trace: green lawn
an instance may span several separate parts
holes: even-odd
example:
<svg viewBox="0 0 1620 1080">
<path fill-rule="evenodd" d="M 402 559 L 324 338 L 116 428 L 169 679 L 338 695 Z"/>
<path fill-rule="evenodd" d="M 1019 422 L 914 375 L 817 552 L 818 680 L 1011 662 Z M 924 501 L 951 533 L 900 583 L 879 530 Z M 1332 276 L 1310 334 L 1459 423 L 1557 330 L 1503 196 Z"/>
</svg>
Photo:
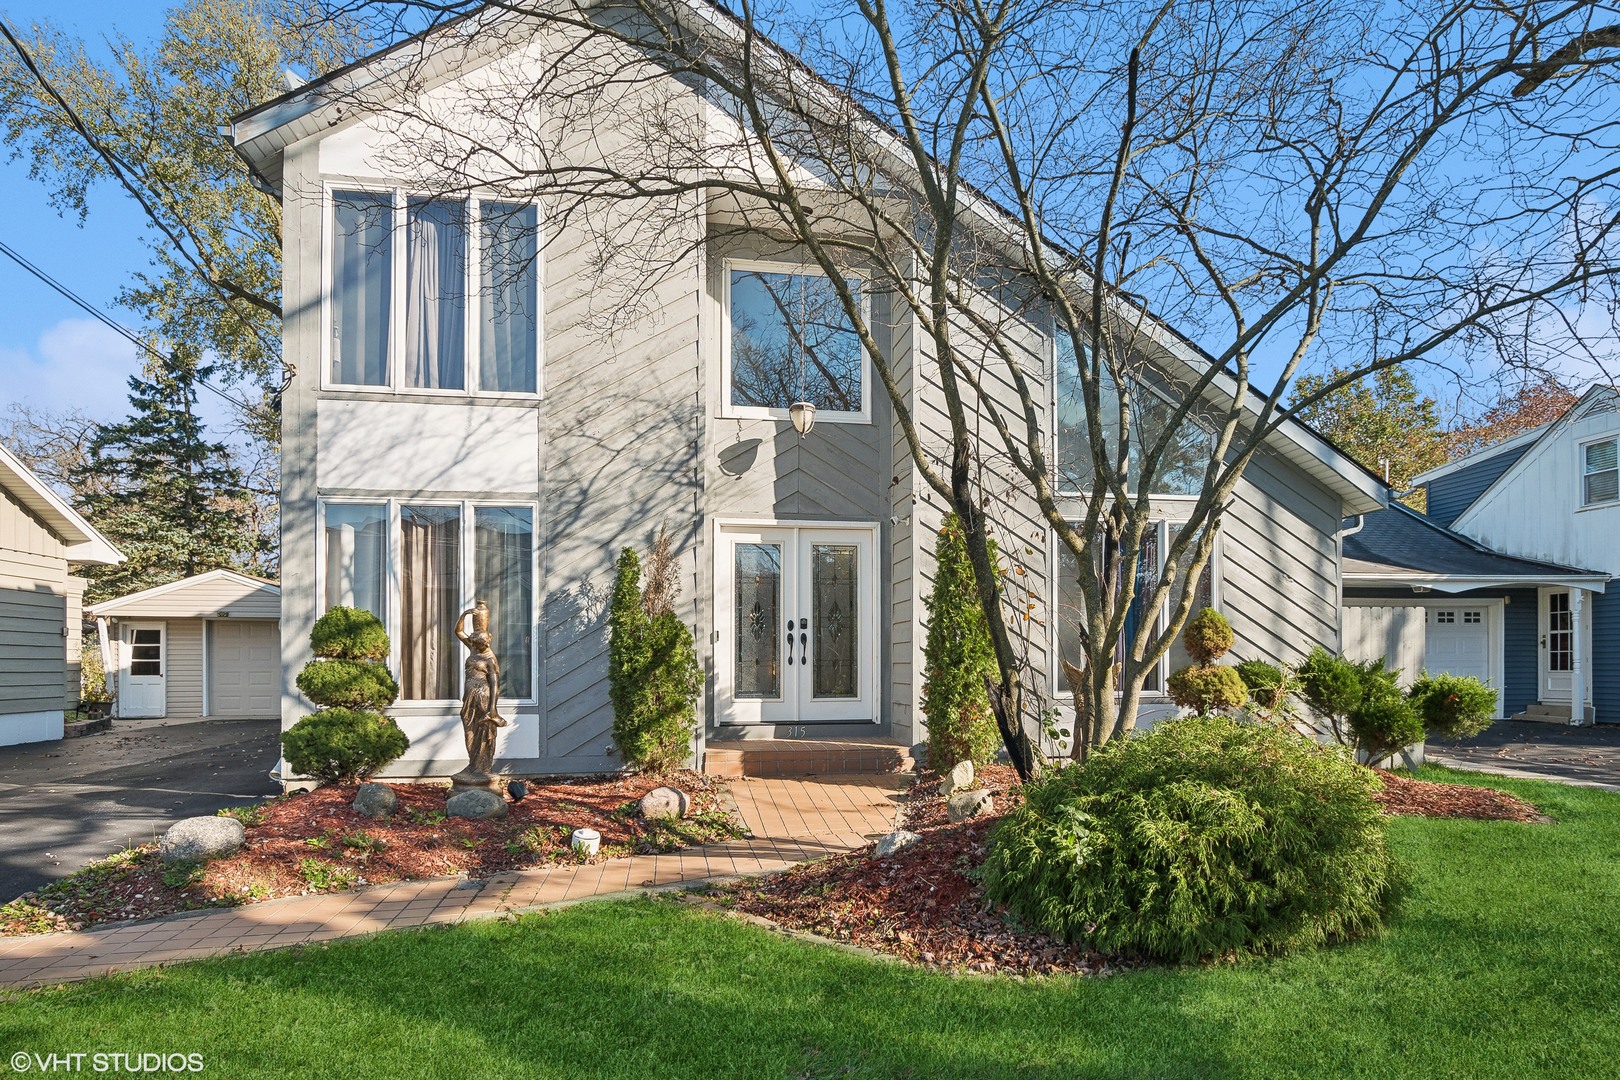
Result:
<svg viewBox="0 0 1620 1080">
<path fill-rule="evenodd" d="M 1397 849 L 1418 868 L 1416 890 L 1390 934 L 1380 940 L 1284 960 L 1198 969 L 1154 970 L 1103 980 L 995 980 L 939 975 L 791 941 L 666 902 L 599 903 L 517 921 L 394 934 L 303 951 L 212 961 L 0 998 L 0 1063 L 16 1050 L 201 1051 L 211 1077 L 471 1077 L 1285 1076 L 1601 1076 L 1620 1070 L 1620 795 L 1547 784 L 1490 780 L 1541 805 L 1561 823 L 1550 826 L 1398 819 L 1391 826 Z M 1430 769 L 1426 779 L 1470 779 Z"/>
</svg>

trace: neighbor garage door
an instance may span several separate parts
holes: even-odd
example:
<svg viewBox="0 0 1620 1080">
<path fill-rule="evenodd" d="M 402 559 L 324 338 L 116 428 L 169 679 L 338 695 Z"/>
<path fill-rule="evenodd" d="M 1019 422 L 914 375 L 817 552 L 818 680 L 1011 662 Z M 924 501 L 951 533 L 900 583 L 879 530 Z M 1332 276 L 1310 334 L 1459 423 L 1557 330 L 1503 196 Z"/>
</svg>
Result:
<svg viewBox="0 0 1620 1080">
<path fill-rule="evenodd" d="M 278 623 L 267 620 L 215 620 L 208 623 L 208 716 L 231 718 L 273 718 L 279 716 L 280 651 Z"/>
<path fill-rule="evenodd" d="M 1482 682 L 1488 682 L 1490 673 L 1489 648 L 1489 635 L 1485 608 L 1460 607 L 1429 607 L 1428 614 L 1425 666 L 1429 672 L 1475 677 Z"/>
</svg>

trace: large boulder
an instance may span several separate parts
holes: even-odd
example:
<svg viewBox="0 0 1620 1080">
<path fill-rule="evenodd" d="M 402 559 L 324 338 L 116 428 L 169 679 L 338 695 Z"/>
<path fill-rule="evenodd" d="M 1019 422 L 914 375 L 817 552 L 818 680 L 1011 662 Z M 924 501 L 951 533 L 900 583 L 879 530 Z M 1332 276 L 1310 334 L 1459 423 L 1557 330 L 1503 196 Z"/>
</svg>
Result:
<svg viewBox="0 0 1620 1080">
<path fill-rule="evenodd" d="M 241 848 L 245 840 L 245 831 L 241 822 L 231 817 L 208 816 L 182 819 L 165 832 L 159 843 L 159 856 L 164 863 L 200 862 L 233 854 Z"/>
<path fill-rule="evenodd" d="M 902 849 L 916 842 L 921 839 L 920 835 L 904 829 L 900 829 L 885 835 L 877 842 L 874 854 L 874 858 L 889 858 Z"/>
<path fill-rule="evenodd" d="M 974 781 L 975 772 L 972 760 L 964 760 L 959 762 L 946 774 L 941 783 L 940 793 L 942 797 L 950 797 L 953 793 L 970 788 Z"/>
<path fill-rule="evenodd" d="M 479 819 L 500 818 L 508 815 L 508 806 L 503 798 L 491 791 L 481 788 L 470 788 L 451 795 L 446 803 L 446 814 L 451 817 Z"/>
<path fill-rule="evenodd" d="M 391 787 L 385 784 L 368 782 L 360 785 L 352 804 L 357 813 L 372 818 L 385 818 L 393 814 L 397 809 L 398 797 Z"/>
<path fill-rule="evenodd" d="M 663 786 L 651 790 L 640 800 L 640 813 L 644 819 L 651 820 L 660 818 L 673 819 L 685 818 L 690 808 L 690 798 L 688 794 L 674 787 Z"/>
<path fill-rule="evenodd" d="M 946 802 L 947 815 L 950 822 L 956 823 L 993 813 L 994 805 L 991 791 L 981 789 L 976 791 L 958 792 L 949 797 Z"/>
</svg>

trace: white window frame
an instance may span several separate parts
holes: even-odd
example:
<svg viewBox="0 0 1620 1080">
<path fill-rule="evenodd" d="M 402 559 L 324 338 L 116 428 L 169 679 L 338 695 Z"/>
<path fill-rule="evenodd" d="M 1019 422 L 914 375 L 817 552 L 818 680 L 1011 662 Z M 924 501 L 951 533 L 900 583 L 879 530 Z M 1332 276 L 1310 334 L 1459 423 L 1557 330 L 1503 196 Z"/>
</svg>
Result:
<svg viewBox="0 0 1620 1080">
<path fill-rule="evenodd" d="M 540 510 L 537 502 L 518 500 L 492 500 L 380 495 L 376 496 L 321 497 L 317 501 L 316 587 L 318 592 L 317 612 L 322 615 L 327 610 L 325 591 L 326 574 L 325 513 L 329 505 L 383 506 L 388 531 L 385 546 L 386 629 L 390 638 L 389 671 L 398 678 L 402 663 L 399 649 L 402 600 L 402 542 L 401 507 L 456 507 L 460 515 L 460 611 L 472 606 L 474 586 L 474 511 L 478 509 L 528 509 L 532 515 L 533 539 L 530 568 L 533 591 L 530 619 L 535 628 L 530 660 L 531 695 L 523 698 L 501 697 L 501 701 L 521 706 L 539 704 L 541 643 L 538 624 L 541 595 L 540 566 Z M 405 708 L 459 706 L 460 697 L 440 699 L 399 699 L 397 705 Z M 458 676 L 458 694 L 465 675 Z"/>
<path fill-rule="evenodd" d="M 449 399 L 505 399 L 538 400 L 544 398 L 545 346 L 544 321 L 545 235 L 543 218 L 534 200 L 477 191 L 457 199 L 370 181 L 323 180 L 322 205 L 320 351 L 320 388 L 379 396 L 420 395 Z M 408 201 L 418 198 L 441 198 L 466 204 L 468 247 L 466 265 L 463 389 L 452 389 L 408 386 L 405 377 L 405 295 Z M 332 330 L 334 314 L 333 263 L 335 243 L 334 200 L 338 192 L 390 196 L 393 246 L 389 271 L 390 293 L 387 362 L 387 384 L 345 383 L 332 379 Z M 536 207 L 535 311 L 535 391 L 479 390 L 482 322 L 480 317 L 481 209 L 484 202 Z"/>
<path fill-rule="evenodd" d="M 726 419 L 762 419 L 791 421 L 790 409 L 732 405 L 732 314 L 731 281 L 733 272 L 753 272 L 828 277 L 820 266 L 791 261 L 726 258 L 722 262 L 720 333 L 720 388 L 719 417 Z M 861 351 L 861 408 L 858 412 L 817 409 L 815 419 L 816 424 L 871 424 L 873 382 L 871 359 L 864 344 L 857 333 L 857 344 Z M 843 276 L 861 281 L 861 304 L 863 321 L 870 325 L 871 300 L 869 275 L 854 269 L 846 271 Z"/>
<path fill-rule="evenodd" d="M 1582 509 L 1597 508 L 1620 505 L 1620 497 L 1590 502 L 1587 497 L 1587 481 L 1589 477 L 1598 474 L 1587 471 L 1586 458 L 1588 447 L 1605 443 L 1616 443 L 1617 465 L 1617 481 L 1620 481 L 1620 433 L 1611 433 L 1604 436 L 1583 440 L 1578 445 L 1577 469 L 1579 489 L 1578 494 L 1578 506 Z M 1598 470 L 1598 473 L 1607 472 L 1612 470 Z"/>
<path fill-rule="evenodd" d="M 1047 569 L 1053 606 L 1049 629 L 1050 687 L 1056 701 L 1067 704 L 1069 691 L 1062 672 L 1057 606 L 1060 602 L 1059 562 L 1064 548 L 1055 531 L 1048 530 L 1049 553 Z M 1208 565 L 1211 580 L 1209 606 L 1221 611 L 1223 574 L 1221 533 L 1217 532 Z M 1142 702 L 1157 703 L 1170 701 L 1167 686 L 1170 656 L 1168 649 L 1158 662 L 1159 691 L 1143 691 L 1141 698 Z M 1187 523 L 1162 516 L 1157 521 L 1160 558 L 1157 570 L 1161 573 L 1167 557 L 1171 531 Z M 1168 598 L 1157 614 L 1157 626 L 1162 630 L 1168 615 Z M 1081 522 L 1071 522 L 1071 527 L 1078 527 Z"/>
<path fill-rule="evenodd" d="M 1052 418 L 1049 452 L 1052 465 L 1052 481 L 1058 498 L 1081 498 L 1090 496 L 1091 491 L 1065 487 L 1065 479 L 1060 473 L 1058 464 L 1061 459 L 1060 432 L 1057 417 L 1059 393 L 1059 343 L 1056 334 L 1046 339 L 1049 352 L 1049 371 L 1050 414 Z M 1149 492 L 1152 502 L 1181 503 L 1190 506 L 1200 499 L 1201 495 Z M 1137 391 L 1148 393 L 1174 408 L 1177 402 L 1149 382 L 1137 380 Z M 1195 416 L 1190 413 L 1185 421 L 1204 429 Z"/>
</svg>

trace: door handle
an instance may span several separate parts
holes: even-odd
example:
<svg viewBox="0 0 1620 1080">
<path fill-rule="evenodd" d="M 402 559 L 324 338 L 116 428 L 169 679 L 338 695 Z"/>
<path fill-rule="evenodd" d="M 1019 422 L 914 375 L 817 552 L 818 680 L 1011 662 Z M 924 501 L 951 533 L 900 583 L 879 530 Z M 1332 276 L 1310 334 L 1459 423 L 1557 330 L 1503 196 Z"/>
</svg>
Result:
<svg viewBox="0 0 1620 1080">
<path fill-rule="evenodd" d="M 808 636 L 807 632 L 801 631 L 800 636 L 800 644 L 801 648 L 800 661 L 801 666 L 807 664 L 807 646 Z"/>
<path fill-rule="evenodd" d="M 787 649 L 787 662 L 790 667 L 794 664 L 793 651 L 793 620 L 790 618 L 787 622 L 787 631 L 786 635 Z"/>
</svg>

